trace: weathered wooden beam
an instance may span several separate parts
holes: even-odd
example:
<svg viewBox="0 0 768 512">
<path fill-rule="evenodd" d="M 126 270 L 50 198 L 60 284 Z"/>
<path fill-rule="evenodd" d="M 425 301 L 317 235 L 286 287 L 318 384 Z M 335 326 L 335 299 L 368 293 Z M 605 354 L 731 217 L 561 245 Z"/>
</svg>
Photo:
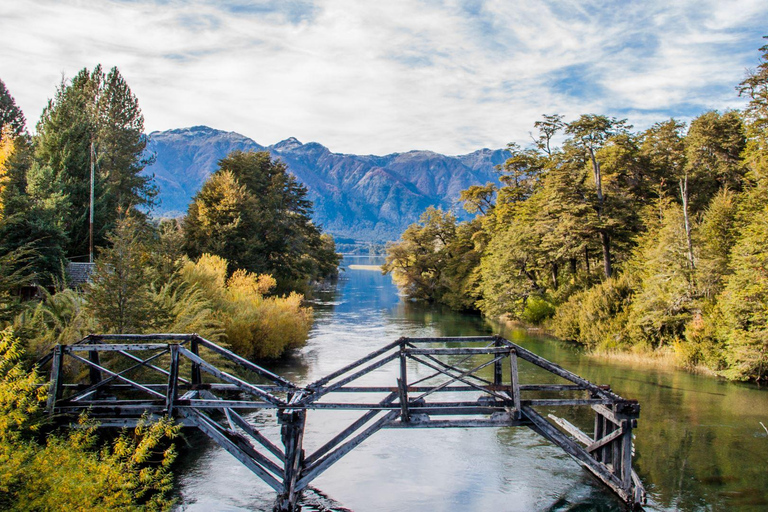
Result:
<svg viewBox="0 0 768 512">
<path fill-rule="evenodd" d="M 119 354 L 128 358 L 134 361 L 142 363 L 146 363 L 151 360 L 156 359 L 154 358 L 144 360 L 128 352 L 120 351 Z M 154 370 L 163 375 L 167 377 L 170 373 L 166 370 L 157 366 L 148 364 L 143 364 L 139 366 L 145 366 L 150 369 Z M 190 382 L 182 377 L 178 376 L 179 381 L 185 384 L 190 384 Z M 158 353 L 161 355 L 168 353 L 168 350 Z M 170 345 L 166 346 L 170 348 Z"/>
<path fill-rule="evenodd" d="M 283 451 L 274 444 L 241 416 L 234 411 L 231 411 L 233 422 L 249 436 L 255 440 L 274 455 L 282 462 L 285 462 L 285 456 Z"/>
<path fill-rule="evenodd" d="M 199 336 L 195 335 L 194 340 L 197 342 L 198 346 L 202 346 L 220 355 L 246 369 L 282 386 L 293 389 L 298 388 L 295 384 L 289 380 L 282 377 L 230 351 Z"/>
<path fill-rule="evenodd" d="M 618 429 L 593 442 L 586 447 L 586 450 L 591 453 L 620 437 L 623 433 L 622 429 Z"/>
<path fill-rule="evenodd" d="M 344 440 L 379 413 L 382 409 L 372 409 L 362 416 L 306 458 L 305 463 L 309 466 Z M 377 405 L 382 406 L 386 406 L 392 403 L 398 396 L 397 392 L 392 392 Z"/>
<path fill-rule="evenodd" d="M 263 467 L 251 458 L 222 432 L 215 422 L 198 411 L 193 410 L 179 411 L 195 423 L 197 427 L 254 473 L 268 485 L 278 492 L 282 491 L 282 483 L 279 481 Z"/>
<path fill-rule="evenodd" d="M 99 344 L 77 345 L 71 345 L 65 346 L 65 353 L 87 351 L 113 352 L 122 351 L 138 351 L 167 349 L 169 344 L 154 344 L 146 343 L 144 344 Z"/>
<path fill-rule="evenodd" d="M 52 354 L 51 381 L 47 402 L 47 408 L 50 414 L 53 414 L 55 404 L 61 395 L 62 387 L 63 349 L 62 345 L 56 345 L 53 350 Z"/>
<path fill-rule="evenodd" d="M 85 364 L 98 369 L 125 382 L 135 388 L 150 394 L 164 399 L 165 395 L 127 378 L 121 375 L 92 362 L 73 353 L 68 353 L 69 356 Z"/>
<path fill-rule="evenodd" d="M 192 362 L 191 367 L 190 379 L 193 386 L 199 386 L 202 382 L 202 375 L 201 370 L 199 364 Z M 199 357 L 199 346 L 201 338 L 198 336 L 193 336 L 190 341 L 190 351 L 194 354 Z"/>
<path fill-rule="evenodd" d="M 211 374 L 220 379 L 235 385 L 243 391 L 256 396 L 278 406 L 286 406 L 285 402 L 279 398 L 259 388 L 213 366 L 188 350 L 180 347 L 179 353 L 199 365 L 201 370 Z"/>
<path fill-rule="evenodd" d="M 366 367 L 327 387 L 322 387 L 313 389 L 313 394 L 307 396 L 304 401 L 305 403 L 315 401 L 324 395 L 334 391 L 339 388 L 391 362 L 399 357 L 399 353 L 395 352 Z"/>
<path fill-rule="evenodd" d="M 514 417 L 519 418 L 521 414 L 521 393 L 519 379 L 519 374 L 517 358 L 517 354 L 513 349 L 509 355 L 510 372 L 511 378 L 513 406 L 514 410 Z"/>
<path fill-rule="evenodd" d="M 599 396 L 616 400 L 626 400 L 621 397 L 588 381 L 556 364 L 549 361 L 518 345 L 507 340 L 503 340 L 510 346 L 514 348 L 519 357 L 556 375 L 581 386 Z"/>
<path fill-rule="evenodd" d="M 473 390 L 480 391 L 484 393 L 495 397 L 501 400 L 506 400 L 507 397 L 497 392 L 496 386 L 492 385 L 490 382 L 473 375 L 468 375 L 464 377 L 455 374 L 461 371 L 429 356 L 423 356 L 439 364 L 444 368 L 439 368 L 424 360 L 419 357 L 414 356 L 410 356 L 411 359 L 430 368 L 435 369 L 439 372 L 429 378 L 439 375 L 444 375 L 449 377 L 454 380 L 448 382 L 449 385 L 441 387 L 439 386 L 422 386 L 421 389 L 424 393 L 434 393 L 452 391 L 458 391 L 462 388 L 458 386 L 451 386 L 450 383 L 456 381 L 466 384 Z M 469 381 L 470 377 L 488 384 L 488 386 L 481 386 Z M 499 362 L 494 360 L 494 366 Z M 420 379 L 420 382 L 428 379 Z"/>
<path fill-rule="evenodd" d="M 175 402 L 178 395 L 178 384 L 179 362 L 179 345 L 175 344 L 170 345 L 170 352 L 171 356 L 166 397 L 166 409 L 169 417 L 173 416 Z"/>
<path fill-rule="evenodd" d="M 195 334 L 167 333 L 155 333 L 151 334 L 90 334 L 80 342 L 91 343 L 98 341 L 118 341 L 127 340 L 131 341 L 138 340 L 157 340 L 172 341 L 184 343 L 188 341 Z"/>
<path fill-rule="evenodd" d="M 498 337 L 492 336 L 459 336 L 457 337 L 406 337 L 401 339 L 407 343 L 437 343 L 446 344 L 450 343 L 485 342 L 495 342 Z"/>
<path fill-rule="evenodd" d="M 307 389 L 313 390 L 325 385 L 338 377 L 387 352 L 401 345 L 404 338 L 401 338 L 357 360 L 306 386 Z"/>
<path fill-rule="evenodd" d="M 313 480 L 339 459 L 368 438 L 387 424 L 399 416 L 399 411 L 390 411 L 362 432 L 332 452 L 317 461 L 306 469 L 301 478 L 297 483 L 297 489 L 300 490 L 304 488 Z"/>
<path fill-rule="evenodd" d="M 422 356 L 426 359 L 440 367 L 439 368 L 429 363 L 425 362 L 422 358 L 411 355 L 409 357 L 413 360 L 418 362 L 423 365 L 436 370 L 436 373 L 417 380 L 412 384 L 420 383 L 431 379 L 437 376 L 446 374 L 446 370 L 451 370 L 457 372 L 461 371 L 456 366 L 465 362 L 472 358 L 472 356 L 465 357 L 453 365 L 450 365 L 430 355 Z M 481 383 L 481 385 L 491 386 L 495 385 L 490 381 L 475 375 L 468 375 L 467 377 L 475 380 Z M 464 382 L 471 386 L 477 386 L 473 383 L 468 383 L 463 379 L 458 379 L 462 382 Z"/>
<path fill-rule="evenodd" d="M 285 453 L 285 460 L 283 474 L 283 488 L 276 502 L 275 509 L 280 511 L 293 512 L 296 508 L 303 487 L 298 486 L 298 480 L 304 468 L 304 459 L 303 440 L 306 418 L 306 412 L 293 409 L 278 414 L 278 418 L 282 426 L 281 432 Z M 301 396 L 291 398 L 288 402 L 297 402 L 301 400 Z"/>
<path fill-rule="evenodd" d="M 405 422 L 398 420 L 389 423 L 382 428 L 389 429 L 399 429 L 412 428 L 416 429 L 423 428 L 477 428 L 500 427 L 515 427 L 529 424 L 526 420 L 515 419 L 508 414 L 503 417 L 483 419 L 430 420 Z"/>
<path fill-rule="evenodd" d="M 588 453 L 571 439 L 563 434 L 547 421 L 531 407 L 523 406 L 522 411 L 523 415 L 532 423 L 535 430 L 565 451 L 584 467 L 594 474 L 617 494 L 627 503 L 631 502 L 632 496 L 624 490 L 621 482 L 616 476 L 609 472 L 605 466 L 598 462 Z"/>
<path fill-rule="evenodd" d="M 587 446 L 591 445 L 594 442 L 591 438 L 577 427 L 566 420 L 562 418 L 556 416 L 552 414 L 548 414 L 548 417 L 565 430 L 577 440 L 583 444 Z"/>
<path fill-rule="evenodd" d="M 140 360 L 140 363 L 132 366 L 122 371 L 115 375 L 105 378 L 68 398 L 69 401 L 78 401 L 87 398 L 103 387 L 118 379 L 117 375 L 124 375 L 140 367 L 145 363 L 168 353 L 169 351 L 165 350 L 155 354 L 146 360 Z M 95 360 L 89 357 L 90 362 L 97 365 L 99 364 L 98 360 Z M 129 388 L 133 388 L 133 385 L 125 384 Z M 146 385 L 145 387 L 152 389 L 152 385 Z M 156 387 L 164 388 L 164 385 L 159 385 Z M 109 386 L 110 389 L 114 389 L 116 386 Z"/>
<path fill-rule="evenodd" d="M 469 370 L 464 371 L 460 375 L 456 376 L 451 376 L 450 380 L 438 386 L 434 389 L 423 393 L 416 398 L 416 400 L 420 400 L 433 393 L 448 386 L 452 383 L 480 370 L 496 362 L 496 360 L 501 359 L 504 355 L 498 355 L 497 357 L 491 360 L 477 366 Z M 460 380 L 470 385 L 466 380 Z M 495 393 L 491 393 L 489 394 L 495 395 Z"/>
<path fill-rule="evenodd" d="M 479 355 L 506 354 L 510 351 L 508 347 L 491 347 L 487 348 L 465 347 L 459 347 L 457 348 L 411 348 L 405 350 L 408 355 L 470 355 L 474 356 Z"/>
</svg>

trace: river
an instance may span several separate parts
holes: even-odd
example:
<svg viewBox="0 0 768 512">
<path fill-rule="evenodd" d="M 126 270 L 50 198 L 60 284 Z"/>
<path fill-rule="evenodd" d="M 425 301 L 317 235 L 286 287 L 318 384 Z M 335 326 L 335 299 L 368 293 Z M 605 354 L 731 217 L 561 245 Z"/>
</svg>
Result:
<svg viewBox="0 0 768 512">
<path fill-rule="evenodd" d="M 575 346 L 491 323 L 476 316 L 457 314 L 446 309 L 402 302 L 390 277 L 371 270 L 349 269 L 348 264 L 381 264 L 381 258 L 347 257 L 338 286 L 314 299 L 315 323 L 306 347 L 271 368 L 298 383 L 310 382 L 400 337 L 478 335 L 497 333 L 598 384 L 610 384 L 619 395 L 640 400 L 641 414 L 635 440 L 636 453 L 635 466 L 648 491 L 648 510 L 719 511 L 768 511 L 768 434 L 760 422 L 768 426 L 768 389 L 657 367 L 641 367 L 602 361 L 586 356 Z M 527 428 L 489 428 L 477 429 L 381 430 L 316 479 L 312 485 L 354 512 L 406 510 L 443 511 L 600 511 L 623 510 L 620 501 L 568 456 Z M 199 434 L 191 434 L 181 455 L 179 481 L 181 509 L 192 511 L 270 510 L 275 493 L 235 459 Z M 309 414 L 305 446 L 318 446 L 357 417 L 338 412 Z M 263 432 L 277 436 L 278 426 L 265 414 L 251 416 Z M 375 377 L 390 386 L 395 379 L 386 372 Z"/>
</svg>

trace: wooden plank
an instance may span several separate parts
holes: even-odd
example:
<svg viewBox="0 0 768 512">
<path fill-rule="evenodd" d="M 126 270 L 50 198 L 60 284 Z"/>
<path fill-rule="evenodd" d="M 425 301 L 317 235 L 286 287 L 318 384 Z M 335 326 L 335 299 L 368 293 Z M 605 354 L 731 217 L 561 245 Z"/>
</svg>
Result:
<svg viewBox="0 0 768 512">
<path fill-rule="evenodd" d="M 623 420 L 621 427 L 623 434 L 620 442 L 621 450 L 621 472 L 620 477 L 625 489 L 630 493 L 632 486 L 632 432 L 631 421 L 627 420 Z"/>
<path fill-rule="evenodd" d="M 240 366 L 269 380 L 280 385 L 293 389 L 298 388 L 295 384 L 289 380 L 282 377 L 222 347 L 202 337 L 195 335 L 195 339 L 199 346 L 203 346 L 216 353 L 236 363 Z"/>
<path fill-rule="evenodd" d="M 155 357 L 143 360 L 140 358 L 128 352 L 120 351 L 119 354 L 135 361 L 145 363 L 151 360 L 155 359 Z M 153 365 L 147 364 L 142 364 L 146 367 L 156 371 L 167 377 L 169 373 L 168 371 L 162 368 Z M 178 375 L 178 379 L 185 384 L 189 384 L 191 382 L 179 376 Z M 161 355 L 168 353 L 168 350 L 158 353 Z"/>
<path fill-rule="evenodd" d="M 350 425 L 305 459 L 305 464 L 310 465 L 328 452 L 377 415 L 378 415 L 381 409 L 372 409 Z M 382 406 L 386 406 L 392 403 L 398 396 L 397 392 L 392 392 L 377 405 Z"/>
<path fill-rule="evenodd" d="M 406 353 L 409 355 L 470 355 L 474 356 L 479 355 L 508 354 L 511 350 L 507 347 L 490 347 L 486 348 L 464 347 L 460 347 L 456 348 L 414 348 L 406 349 Z"/>
<path fill-rule="evenodd" d="M 174 410 L 173 410 L 178 393 L 179 354 L 179 345 L 170 345 L 171 356 L 170 369 L 168 375 L 168 381 L 166 399 L 166 408 L 168 416 L 172 418 Z"/>
<path fill-rule="evenodd" d="M 225 372 L 220 370 L 186 349 L 179 347 L 179 353 L 192 361 L 197 363 L 203 371 L 211 374 L 220 379 L 235 385 L 243 391 L 259 397 L 275 405 L 284 406 L 286 405 L 284 401 L 262 390 L 255 386 Z"/>
<path fill-rule="evenodd" d="M 56 345 L 53 350 L 52 355 L 51 378 L 51 384 L 47 400 L 47 409 L 49 414 L 53 414 L 56 403 L 61 395 L 62 385 L 63 348 L 61 345 Z"/>
<path fill-rule="evenodd" d="M 105 368 L 77 355 L 70 353 L 69 356 L 86 364 L 87 365 L 97 368 L 103 372 L 113 376 L 129 384 L 133 387 L 152 395 L 165 399 L 165 395 L 131 380 L 119 374 Z"/>
<path fill-rule="evenodd" d="M 196 399 L 189 399 L 191 400 L 178 401 L 177 406 L 182 407 L 200 409 L 222 409 L 226 408 L 231 409 L 276 409 L 281 407 L 267 402 L 250 400 Z"/>
<path fill-rule="evenodd" d="M 330 386 L 316 389 L 312 395 L 309 395 L 305 401 L 308 402 L 313 401 L 328 393 L 332 392 L 341 387 L 391 362 L 399 357 L 399 353 L 395 352 L 376 362 L 360 370 Z"/>
<path fill-rule="evenodd" d="M 313 480 L 339 459 L 368 438 L 387 424 L 399 416 L 399 411 L 390 411 L 362 432 L 349 441 L 316 462 L 305 470 L 302 477 L 298 482 L 296 486 L 297 490 L 302 490 Z"/>
<path fill-rule="evenodd" d="M 523 406 L 522 412 L 524 416 L 530 420 L 535 430 L 543 436 L 558 446 L 571 456 L 584 467 L 594 474 L 617 494 L 627 503 L 631 498 L 622 487 L 621 483 L 618 478 L 609 472 L 605 466 L 598 462 L 588 453 L 571 439 L 563 434 L 530 407 Z"/>
<path fill-rule="evenodd" d="M 425 361 L 421 358 L 411 355 L 410 358 L 428 367 L 437 370 L 434 374 L 427 376 L 416 381 L 414 383 L 420 383 L 426 381 L 443 374 L 453 376 L 445 371 L 447 370 L 461 372 L 456 367 L 448 364 L 432 356 L 428 355 L 423 357 L 440 367 L 439 368 Z M 470 375 L 466 378 L 471 378 L 483 384 L 480 385 L 494 386 L 492 382 L 475 375 Z M 468 356 L 457 362 L 456 365 L 460 364 L 472 358 Z M 472 386 L 477 386 L 477 384 L 467 382 L 463 379 L 459 379 L 460 381 Z"/>
<path fill-rule="evenodd" d="M 497 338 L 494 336 L 459 336 L 457 337 L 421 337 L 415 338 L 411 337 L 401 338 L 405 343 L 440 343 L 444 344 L 453 343 L 478 342 L 495 342 Z"/>
<path fill-rule="evenodd" d="M 255 428 L 237 413 L 232 410 L 232 419 L 235 424 L 269 451 L 278 458 L 281 462 L 285 462 L 285 456 L 282 450 L 275 445 Z"/>
<path fill-rule="evenodd" d="M 192 386 L 196 386 L 202 383 L 202 375 L 200 367 L 197 363 L 192 362 L 191 367 L 191 371 L 190 378 Z M 201 338 L 197 336 L 193 336 L 190 341 L 190 351 L 199 357 L 199 343 Z"/>
<path fill-rule="evenodd" d="M 521 404 L 521 395 L 519 380 L 519 372 L 518 368 L 517 355 L 515 351 L 511 351 L 509 355 L 510 372 L 511 378 L 514 413 L 516 418 L 520 418 Z"/>
<path fill-rule="evenodd" d="M 618 429 L 613 431 L 605 436 L 589 444 L 586 449 L 590 453 L 595 451 L 613 441 L 618 438 L 622 435 L 622 429 Z"/>
<path fill-rule="evenodd" d="M 192 420 L 193 420 L 197 427 L 249 469 L 277 492 L 281 492 L 283 487 L 281 482 L 279 481 L 263 467 L 252 459 L 238 446 L 224 435 L 219 429 L 214 422 L 198 411 L 190 410 L 182 413 Z"/>
<path fill-rule="evenodd" d="M 457 376 L 451 374 L 445 373 L 451 379 L 433 389 L 420 394 L 415 400 L 420 400 L 431 394 L 447 387 L 453 382 L 460 381 L 471 386 L 473 384 L 464 379 L 469 375 L 478 371 L 496 362 L 496 360 L 500 359 L 504 356 L 497 356 L 497 357 L 471 369 L 463 372 Z M 493 392 L 488 392 L 488 393 L 501 399 L 506 399 L 502 396 Z M 425 363 L 421 361 L 423 365 Z"/>
<path fill-rule="evenodd" d="M 107 385 L 111 382 L 119 378 L 115 375 L 114 375 L 101 380 L 97 383 L 90 386 L 70 397 L 69 398 L 70 401 L 78 401 L 88 398 L 100 388 Z M 123 375 L 140 367 L 145 363 L 168 353 L 169 351 L 165 350 L 156 354 L 145 360 L 140 360 L 140 363 L 132 366 L 118 373 L 117 375 Z M 161 389 L 165 389 L 166 385 L 157 385 L 154 387 Z M 109 386 L 110 389 L 125 389 L 115 386 Z M 153 389 L 153 385 L 144 385 L 148 388 Z M 126 388 L 133 388 L 133 386 L 126 384 Z M 91 362 L 95 362 L 92 359 Z"/>
<path fill-rule="evenodd" d="M 187 342 L 194 334 L 170 333 L 151 333 L 149 334 L 91 334 L 82 340 L 81 342 L 91 343 L 95 341 L 101 341 L 150 340 L 160 340 L 180 342 Z"/>
<path fill-rule="evenodd" d="M 565 398 L 561 399 L 524 399 L 520 401 L 524 405 L 543 407 L 574 406 L 592 405 L 601 404 L 606 404 L 610 403 L 610 400 L 601 398 L 593 399 L 578 399 Z"/>
<path fill-rule="evenodd" d="M 410 418 L 408 410 L 408 395 L 407 386 L 408 388 L 407 371 L 406 348 L 403 343 L 400 347 L 399 357 L 400 363 L 400 377 L 397 381 L 398 387 L 398 392 L 401 409 L 401 416 L 402 420 L 407 422 Z"/>
<path fill-rule="evenodd" d="M 359 359 L 306 386 L 307 389 L 313 390 L 325 385 L 338 377 L 387 352 L 401 345 L 403 338 L 401 338 Z"/>
<path fill-rule="evenodd" d="M 501 360 L 498 360 L 494 365 L 494 381 L 493 379 L 494 386 L 501 386 L 503 382 L 503 365 Z M 501 340 L 497 339 L 493 345 L 497 348 L 501 346 Z"/>
<path fill-rule="evenodd" d="M 516 419 L 507 414 L 502 418 L 474 419 L 440 420 L 434 420 L 403 422 L 399 420 L 389 423 L 382 428 L 386 429 L 399 429 L 412 428 L 416 429 L 425 428 L 475 428 L 514 427 L 527 425 L 527 421 Z"/>
<path fill-rule="evenodd" d="M 562 418 L 556 416 L 552 414 L 548 414 L 548 417 L 565 430 L 580 442 L 585 445 L 588 446 L 592 444 L 593 440 L 586 434 L 577 427 L 566 420 Z"/>
<path fill-rule="evenodd" d="M 147 343 L 145 344 L 100 344 L 78 345 L 73 345 L 65 346 L 65 352 L 69 353 L 73 352 L 90 351 L 96 350 L 102 352 L 129 351 L 136 351 L 155 350 L 168 349 L 168 344 L 153 344 Z"/>
</svg>

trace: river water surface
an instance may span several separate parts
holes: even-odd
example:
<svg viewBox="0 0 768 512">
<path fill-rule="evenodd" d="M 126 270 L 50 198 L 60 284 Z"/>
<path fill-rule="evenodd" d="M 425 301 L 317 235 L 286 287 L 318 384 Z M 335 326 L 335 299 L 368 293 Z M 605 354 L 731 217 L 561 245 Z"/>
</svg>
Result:
<svg viewBox="0 0 768 512">
<path fill-rule="evenodd" d="M 598 384 L 610 384 L 619 395 L 640 400 L 641 414 L 635 440 L 636 453 L 635 466 L 649 493 L 647 510 L 722 511 L 768 511 L 768 433 L 761 424 L 768 426 L 768 389 L 668 369 L 633 367 L 589 358 L 571 345 L 495 325 L 475 316 L 458 314 L 439 307 L 420 306 L 401 301 L 390 277 L 376 271 L 345 269 L 336 289 L 323 293 L 313 302 L 315 321 L 307 346 L 272 369 L 299 384 L 309 383 L 400 337 L 476 335 L 499 334 Z M 623 510 L 620 501 L 569 457 L 527 428 L 380 430 L 315 480 L 312 485 L 353 511 L 600 511 Z M 191 511 L 270 510 L 275 493 L 240 463 L 201 435 L 192 434 L 181 458 L 180 490 L 183 509 Z M 359 416 L 336 412 L 310 412 L 304 444 L 309 450 L 319 446 Z M 277 438 L 279 427 L 267 413 L 250 416 L 263 432 Z M 393 384 L 397 364 L 377 372 L 366 383 Z M 349 256 L 342 264 L 381 264 L 381 259 Z M 534 383 L 534 369 L 521 366 L 521 382 Z"/>
</svg>

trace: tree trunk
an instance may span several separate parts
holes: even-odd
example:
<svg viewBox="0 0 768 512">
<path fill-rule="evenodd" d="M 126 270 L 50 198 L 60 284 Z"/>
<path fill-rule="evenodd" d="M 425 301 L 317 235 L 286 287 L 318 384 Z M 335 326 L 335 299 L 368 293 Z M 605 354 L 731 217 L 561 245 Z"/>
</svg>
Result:
<svg viewBox="0 0 768 512">
<path fill-rule="evenodd" d="M 577 272 L 577 262 L 576 258 L 569 258 L 569 262 L 570 270 L 571 274 L 575 276 Z"/>
<path fill-rule="evenodd" d="M 612 274 L 612 270 L 610 248 L 610 239 L 608 233 L 601 229 L 600 236 L 603 251 L 603 255 L 604 271 L 606 278 L 610 278 Z"/>
<path fill-rule="evenodd" d="M 597 213 L 598 217 L 598 221 L 602 224 L 602 217 L 604 205 L 604 198 L 602 190 L 601 171 L 599 163 L 596 159 L 592 148 L 588 148 L 593 168 L 596 190 L 598 201 Z M 607 232 L 601 226 L 600 233 L 600 240 L 602 245 L 603 253 L 604 270 L 606 278 L 611 277 L 612 271 L 610 251 L 610 238 Z"/>
<path fill-rule="evenodd" d="M 686 171 L 684 179 L 679 181 L 681 197 L 683 205 L 684 219 L 684 225 L 686 234 L 688 254 L 687 255 L 690 267 L 694 270 L 695 266 L 692 245 L 692 240 L 688 208 L 688 175 Z"/>
</svg>

